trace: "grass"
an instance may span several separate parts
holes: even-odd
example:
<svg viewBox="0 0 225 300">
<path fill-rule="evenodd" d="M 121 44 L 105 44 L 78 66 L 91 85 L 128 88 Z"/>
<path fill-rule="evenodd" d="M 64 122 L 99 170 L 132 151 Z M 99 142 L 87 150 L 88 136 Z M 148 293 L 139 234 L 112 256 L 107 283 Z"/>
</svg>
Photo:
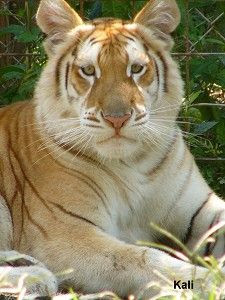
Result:
<svg viewBox="0 0 225 300">
<path fill-rule="evenodd" d="M 203 257 L 199 255 L 200 250 L 209 242 L 214 242 L 217 236 L 224 233 L 225 229 L 224 228 L 225 222 L 220 222 L 214 226 L 204 234 L 192 251 L 189 250 L 185 245 L 169 232 L 153 224 L 150 226 L 155 230 L 156 230 L 177 245 L 182 251 L 178 251 L 164 245 L 148 242 L 138 242 L 139 245 L 143 245 L 153 247 L 170 253 L 178 258 L 191 263 L 201 265 L 208 269 L 208 274 L 200 283 L 200 289 L 204 291 L 204 295 L 195 291 L 189 290 L 174 290 L 172 281 L 156 270 L 152 272 L 161 279 L 164 283 L 163 285 L 156 282 L 152 282 L 143 289 L 136 298 L 132 295 L 128 297 L 128 300 L 141 300 L 144 293 L 151 287 L 157 288 L 157 294 L 149 299 L 154 300 L 214 300 L 225 299 L 225 274 L 222 273 L 221 268 L 223 267 L 225 260 L 225 253 L 220 259 L 216 259 L 212 256 L 207 257 Z M 6 280 L 6 274 L 0 274 L 0 295 L 4 295 L 8 295 L 6 299 L 31 300 L 37 297 L 32 295 L 26 296 L 26 289 L 23 283 L 24 278 L 22 276 L 16 287 Z M 107 291 L 95 294 L 83 295 L 78 295 L 72 289 L 66 294 L 60 294 L 53 297 L 50 299 L 57 300 L 85 300 L 104 299 L 121 300 L 118 296 L 111 292 Z M 208 287 L 208 278 L 210 275 L 212 286 Z M 1 300 L 4 298 L 0 297 Z M 1 258 L 0 261 L 2 263 Z"/>
</svg>

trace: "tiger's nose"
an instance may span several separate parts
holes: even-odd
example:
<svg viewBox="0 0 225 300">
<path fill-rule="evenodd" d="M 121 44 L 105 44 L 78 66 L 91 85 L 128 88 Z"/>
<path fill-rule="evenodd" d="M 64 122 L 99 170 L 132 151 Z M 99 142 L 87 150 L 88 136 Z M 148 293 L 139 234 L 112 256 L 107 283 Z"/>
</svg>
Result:
<svg viewBox="0 0 225 300">
<path fill-rule="evenodd" d="M 127 114 L 123 115 L 125 116 L 114 117 L 116 116 L 104 115 L 103 113 L 103 118 L 111 124 L 112 126 L 113 127 L 118 130 L 118 129 L 122 128 L 122 127 L 129 118 L 130 120 L 131 114 L 131 113 Z"/>
</svg>

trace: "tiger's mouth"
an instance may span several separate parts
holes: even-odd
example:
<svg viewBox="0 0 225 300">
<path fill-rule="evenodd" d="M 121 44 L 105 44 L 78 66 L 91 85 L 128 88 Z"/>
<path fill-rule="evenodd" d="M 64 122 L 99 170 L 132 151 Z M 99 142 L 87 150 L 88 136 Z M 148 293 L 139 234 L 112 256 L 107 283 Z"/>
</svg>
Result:
<svg viewBox="0 0 225 300">
<path fill-rule="evenodd" d="M 128 137 L 118 134 L 116 134 L 112 136 L 103 140 L 97 142 L 96 144 L 100 145 L 110 142 L 121 144 L 121 142 L 126 141 L 131 143 L 135 143 L 136 141 L 135 139 Z"/>
</svg>

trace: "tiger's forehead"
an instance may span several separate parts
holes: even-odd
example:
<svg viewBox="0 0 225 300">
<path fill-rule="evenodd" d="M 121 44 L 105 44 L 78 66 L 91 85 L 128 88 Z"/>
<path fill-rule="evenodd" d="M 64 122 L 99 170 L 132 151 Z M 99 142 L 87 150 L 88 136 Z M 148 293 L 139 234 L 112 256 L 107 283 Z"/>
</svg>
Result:
<svg viewBox="0 0 225 300">
<path fill-rule="evenodd" d="M 133 30 L 128 29 L 128 24 L 130 24 L 130 29 L 132 24 L 128 22 L 130 21 L 126 21 L 118 19 L 106 18 L 100 18 L 102 19 L 97 19 L 93 20 L 91 24 L 92 24 L 94 28 L 90 36 L 89 37 L 89 41 L 90 39 L 93 45 L 93 43 L 102 42 L 102 44 L 117 42 L 123 43 L 127 43 L 128 39 L 131 40 L 135 41 L 138 37 L 135 32 L 134 27 Z M 88 21 L 87 25 L 91 23 L 89 22 Z"/>
<path fill-rule="evenodd" d="M 82 42 L 78 56 L 81 58 L 102 64 L 108 63 L 114 57 L 116 57 L 118 61 L 125 63 L 128 61 L 132 54 L 127 52 L 132 52 L 133 56 L 144 52 L 144 48 L 138 36 L 135 31 L 135 27 L 128 21 L 118 19 L 106 18 L 96 19 L 90 22 L 85 23 L 88 25 L 92 24 L 93 28 L 92 30 L 85 40 Z"/>
<path fill-rule="evenodd" d="M 101 29 L 103 30 L 108 27 L 122 27 L 123 25 L 130 24 L 130 21 L 120 19 L 112 18 L 100 18 L 96 19 L 86 22 L 86 24 L 90 24 L 94 25 L 97 29 Z"/>
</svg>

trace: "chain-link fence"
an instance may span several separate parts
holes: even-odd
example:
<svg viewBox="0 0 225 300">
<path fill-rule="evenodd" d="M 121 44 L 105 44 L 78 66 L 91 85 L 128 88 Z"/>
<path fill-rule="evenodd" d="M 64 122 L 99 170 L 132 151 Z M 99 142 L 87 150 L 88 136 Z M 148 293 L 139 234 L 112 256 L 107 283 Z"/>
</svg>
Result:
<svg viewBox="0 0 225 300">
<path fill-rule="evenodd" d="M 184 60 L 186 65 L 185 67 L 186 97 L 189 98 L 190 92 L 189 81 L 190 83 L 190 59 L 193 57 L 198 57 L 203 60 L 205 60 L 210 56 L 225 56 L 225 52 L 218 52 L 215 47 L 209 52 L 206 46 L 203 52 L 198 51 L 198 46 L 203 41 L 210 37 L 214 38 L 216 36 L 216 43 L 219 44 L 220 42 L 225 44 L 225 32 L 217 28 L 217 23 L 225 18 L 225 13 L 220 11 L 212 16 L 211 12 L 206 13 L 198 8 L 190 8 L 189 6 L 191 1 L 183 0 L 185 4 L 185 17 L 183 20 L 185 28 L 182 43 L 186 46 L 181 48 L 186 51 L 172 53 L 182 61 Z M 23 42 L 18 41 L 12 34 L 14 32 L 21 26 L 28 29 L 35 23 L 35 12 L 38 2 L 34 0 L 31 7 L 30 2 L 32 1 L 24 0 L 19 1 L 5 0 L 1 0 L 1 10 L 0 21 L 0 26 L 3 28 L 11 26 L 10 34 L 0 35 L 0 67 L 8 66 L 13 64 L 17 65 L 23 62 L 25 57 L 29 64 L 38 55 L 33 52 L 29 52 L 29 47 Z M 197 40 L 193 40 L 190 36 L 190 26 L 189 21 L 192 14 L 198 17 L 196 27 L 202 28 L 202 33 Z M 76 0 L 73 5 L 79 7 L 80 16 L 85 17 L 85 4 L 88 2 L 93 5 L 101 1 L 89 0 Z M 224 103 L 225 97 L 224 90 L 215 86 L 212 91 L 217 99 Z M 144 2 L 137 0 L 130 0 L 131 8 L 130 17 L 134 13 L 136 2 Z M 1 90 L 6 89 L 15 84 L 13 80 L 2 85 Z M 27 35 L 27 41 L 30 38 Z M 21 15 L 17 13 L 21 11 Z M 122 2 L 124 0 L 117 0 Z"/>
<path fill-rule="evenodd" d="M 191 151 L 195 156 L 204 175 L 216 191 L 225 196 L 224 164 L 225 158 L 225 50 L 225 1 L 207 0 L 176 0 L 180 8 L 182 17 L 181 23 L 174 34 L 175 43 L 173 50 L 173 57 L 179 61 L 183 78 L 185 82 L 185 98 L 181 117 L 184 124 L 184 131 L 190 133 L 188 142 L 191 146 Z M 0 106 L 31 97 L 36 83 L 46 59 L 42 46 L 43 36 L 35 22 L 35 14 L 39 1 L 33 0 L 0 0 Z M 138 10 L 145 4 L 147 0 L 66 0 L 70 5 L 77 10 L 84 19 L 90 19 L 107 16 L 131 19 Z M 206 167 L 205 161 L 211 162 L 210 168 Z M 193 133 L 198 137 L 192 140 Z"/>
</svg>

